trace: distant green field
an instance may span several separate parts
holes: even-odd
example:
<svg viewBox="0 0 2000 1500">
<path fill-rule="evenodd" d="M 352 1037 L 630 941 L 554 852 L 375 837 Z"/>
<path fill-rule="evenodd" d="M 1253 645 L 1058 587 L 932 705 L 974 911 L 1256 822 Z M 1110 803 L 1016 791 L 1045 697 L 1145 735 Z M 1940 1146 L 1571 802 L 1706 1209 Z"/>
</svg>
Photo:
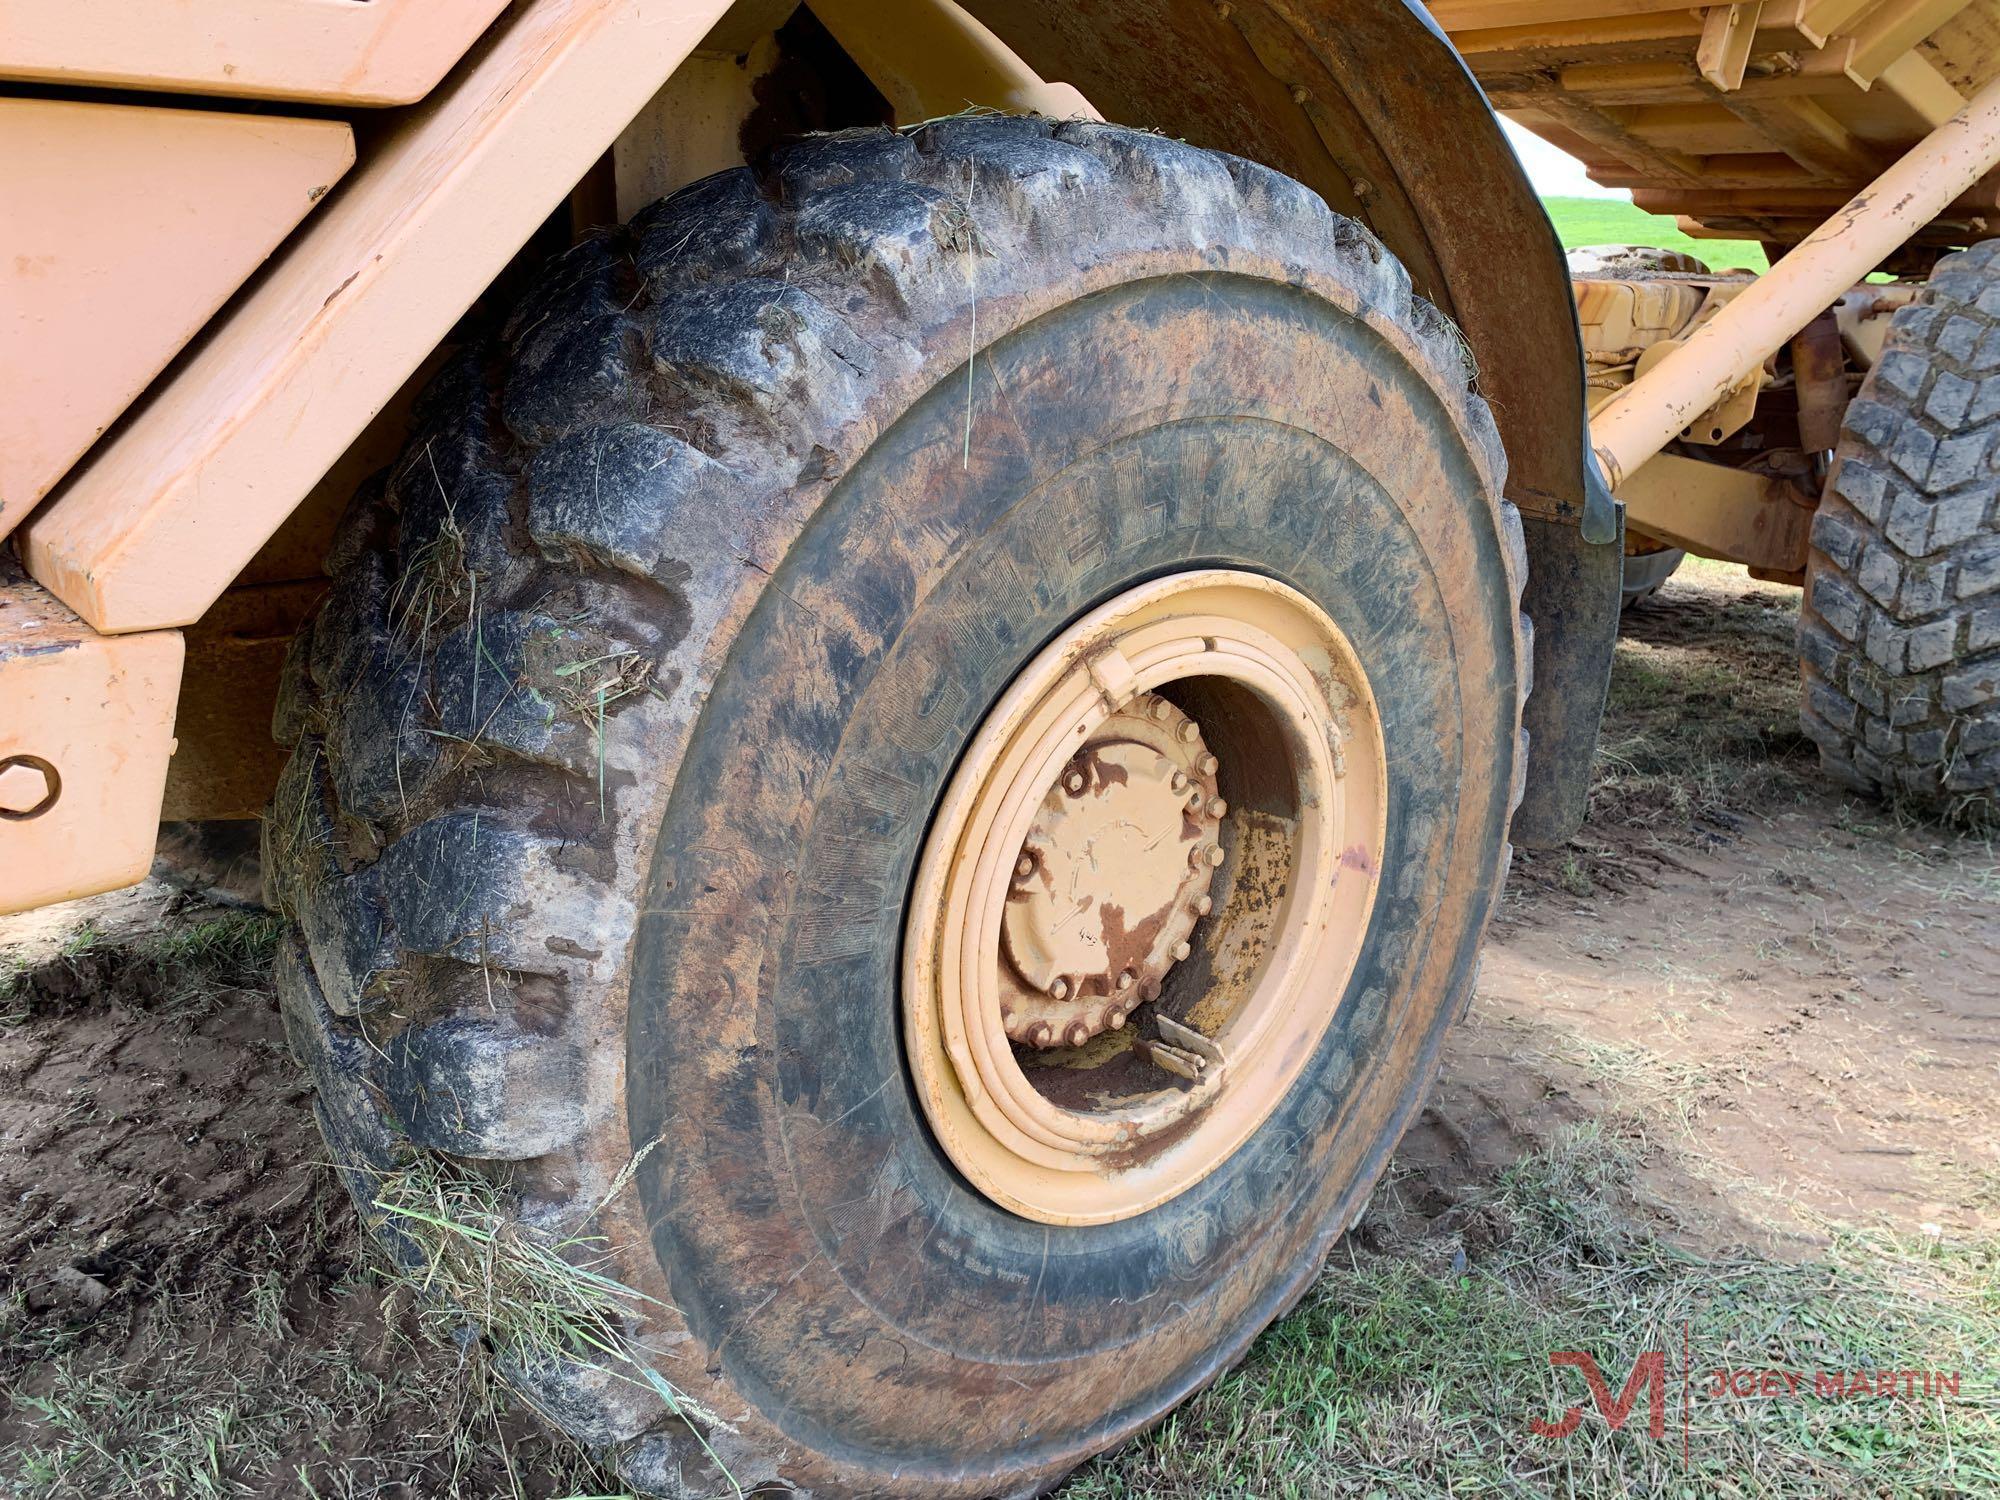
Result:
<svg viewBox="0 0 2000 1500">
<path fill-rule="evenodd" d="M 1624 200 L 1563 197 L 1547 197 L 1543 201 L 1565 249 L 1604 244 L 1647 245 L 1683 251 L 1695 255 L 1713 268 L 1744 267 L 1760 272 L 1768 269 L 1768 261 L 1759 245 L 1750 241 L 1694 240 L 1680 231 L 1672 218 L 1645 213 Z"/>
</svg>

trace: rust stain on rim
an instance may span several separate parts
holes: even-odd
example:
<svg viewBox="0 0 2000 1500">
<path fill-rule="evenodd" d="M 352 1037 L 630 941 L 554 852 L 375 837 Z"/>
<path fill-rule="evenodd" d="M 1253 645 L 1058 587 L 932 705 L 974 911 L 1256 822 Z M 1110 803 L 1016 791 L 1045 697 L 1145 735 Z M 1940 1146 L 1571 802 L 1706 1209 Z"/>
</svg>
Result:
<svg viewBox="0 0 2000 1500">
<path fill-rule="evenodd" d="M 1340 1007 L 1374 906 L 1385 836 L 1386 768 L 1379 714 L 1359 661 L 1343 633 L 1317 605 L 1283 583 L 1237 570 L 1199 569 L 1147 582 L 1079 620 L 1038 655 L 979 728 L 928 835 L 907 920 L 901 1003 L 906 1047 L 931 1129 L 947 1155 L 981 1193 L 1014 1213 L 1050 1224 L 1104 1223 L 1143 1213 L 1203 1180 L 1251 1136 L 1296 1080 Z M 1088 939 L 1054 921 L 1070 909 L 1089 910 Z"/>
</svg>

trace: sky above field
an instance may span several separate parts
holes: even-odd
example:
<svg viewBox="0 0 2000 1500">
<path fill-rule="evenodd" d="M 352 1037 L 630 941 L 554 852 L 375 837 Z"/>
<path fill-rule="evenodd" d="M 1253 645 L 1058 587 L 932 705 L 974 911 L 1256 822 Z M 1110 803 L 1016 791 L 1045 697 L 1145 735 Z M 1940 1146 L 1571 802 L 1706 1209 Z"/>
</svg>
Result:
<svg viewBox="0 0 2000 1500">
<path fill-rule="evenodd" d="M 1546 197 L 1585 197 L 1630 200 L 1630 191 L 1603 188 L 1592 182 L 1576 159 L 1503 117 L 1502 125 L 1539 195 Z"/>
</svg>

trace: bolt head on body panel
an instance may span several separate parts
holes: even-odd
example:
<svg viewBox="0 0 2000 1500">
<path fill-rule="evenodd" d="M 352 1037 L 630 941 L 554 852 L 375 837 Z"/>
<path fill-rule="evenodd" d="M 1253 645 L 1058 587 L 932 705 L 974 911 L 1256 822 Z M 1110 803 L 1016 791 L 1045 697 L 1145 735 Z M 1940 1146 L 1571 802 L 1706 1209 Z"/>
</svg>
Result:
<svg viewBox="0 0 2000 1500">
<path fill-rule="evenodd" d="M 60 782 L 52 767 L 35 757 L 13 757 L 0 764 L 0 816 L 18 820 L 38 816 L 55 803 L 59 794 Z"/>
</svg>

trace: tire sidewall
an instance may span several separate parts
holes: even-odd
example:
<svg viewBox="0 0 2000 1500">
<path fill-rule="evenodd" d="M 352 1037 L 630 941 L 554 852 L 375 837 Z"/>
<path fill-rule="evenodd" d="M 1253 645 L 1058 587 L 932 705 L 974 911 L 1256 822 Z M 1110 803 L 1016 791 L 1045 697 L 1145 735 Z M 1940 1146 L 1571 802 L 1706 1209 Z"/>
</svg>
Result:
<svg viewBox="0 0 2000 1500">
<path fill-rule="evenodd" d="M 1494 508 L 1466 434 L 1405 348 L 1321 297 L 1267 281 L 1217 275 L 1139 283 L 1086 297 L 1015 332 L 915 404 L 831 490 L 774 575 L 709 692 L 662 822 L 635 950 L 627 1041 L 627 1104 L 634 1142 L 661 1141 L 638 1170 L 653 1245 L 676 1305 L 740 1391 L 811 1446 L 876 1470 L 886 1454 L 908 1475 L 1003 1451 L 1022 1474 L 1072 1460 L 1144 1421 L 1208 1377 L 1291 1298 L 1373 1181 L 1428 1079 L 1441 1033 L 1456 1014 L 1497 879 L 1516 750 L 1513 608 Z M 904 906 L 931 814 L 987 709 L 1043 643 L 1090 609 L 1148 577 L 1213 565 L 1257 571 L 1300 589 L 1348 632 L 1377 695 L 1392 774 L 1384 877 L 1360 962 L 1313 1062 L 1249 1143 L 1211 1177 L 1156 1210 L 1107 1226 L 1055 1229 L 1008 1215 L 966 1186 L 934 1146 L 903 1058 L 898 990 Z"/>
</svg>

